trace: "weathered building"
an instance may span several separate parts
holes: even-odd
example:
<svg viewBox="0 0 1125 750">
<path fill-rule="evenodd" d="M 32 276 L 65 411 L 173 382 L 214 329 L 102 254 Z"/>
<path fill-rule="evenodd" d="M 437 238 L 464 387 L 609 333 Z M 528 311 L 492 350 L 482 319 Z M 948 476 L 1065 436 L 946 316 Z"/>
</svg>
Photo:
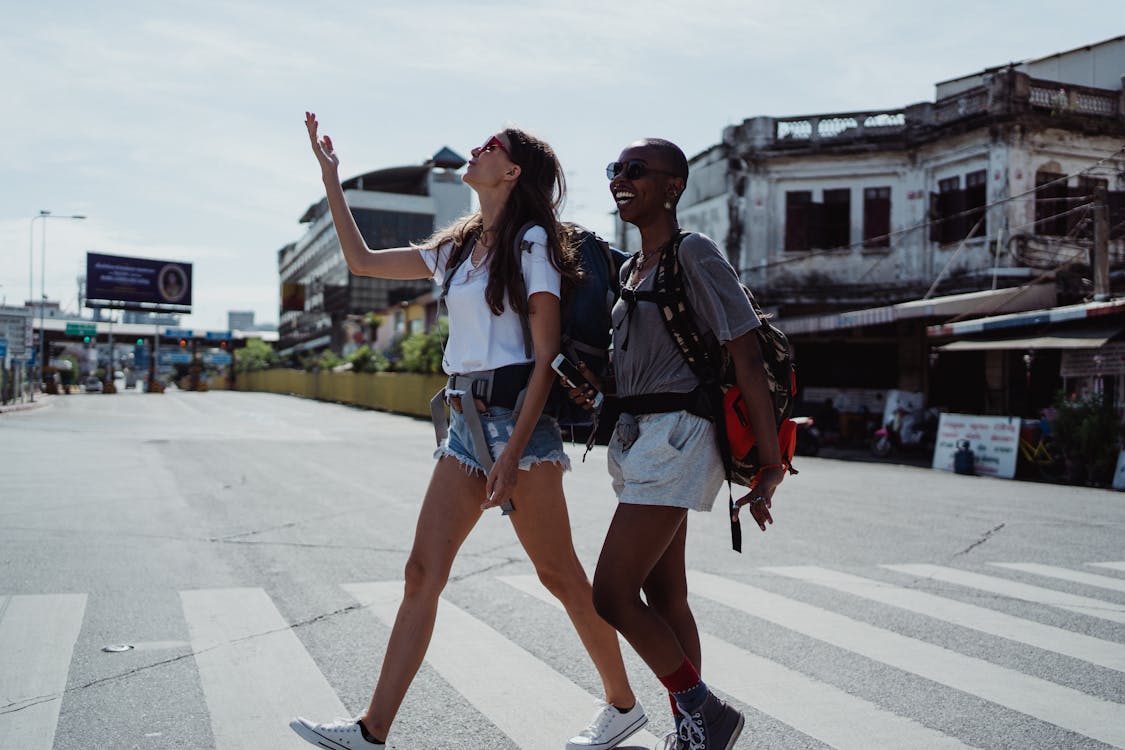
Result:
<svg viewBox="0 0 1125 750">
<path fill-rule="evenodd" d="M 1106 251 L 1111 274 L 1125 267 L 1125 36 L 1079 49 L 937 83 L 935 100 L 894 109 L 784 117 L 757 116 L 725 130 L 721 142 L 691 159 L 691 179 L 680 205 L 681 225 L 716 238 L 763 306 L 774 311 L 795 344 L 805 387 L 927 391 L 932 402 L 949 408 L 998 413 L 1017 407 L 1004 385 L 1016 368 L 1023 377 L 1022 353 L 981 351 L 957 356 L 936 354 L 925 327 L 965 318 L 1051 307 L 1092 297 L 1096 206 L 1104 204 L 1108 214 Z"/>
<path fill-rule="evenodd" d="M 309 207 L 299 221 L 308 226 L 301 239 L 278 250 L 278 263 L 282 292 L 278 350 L 283 356 L 302 351 L 330 348 L 341 355 L 351 348 L 358 319 L 369 312 L 386 310 L 389 306 L 412 299 L 432 288 L 430 279 L 411 281 L 377 279 L 352 275 L 346 266 L 325 198 Z M 467 162 L 448 148 L 444 148 L 425 164 L 381 169 L 343 181 L 345 197 L 366 244 L 373 249 L 405 246 L 426 239 L 438 228 L 469 212 L 471 192 L 457 171 Z"/>
</svg>

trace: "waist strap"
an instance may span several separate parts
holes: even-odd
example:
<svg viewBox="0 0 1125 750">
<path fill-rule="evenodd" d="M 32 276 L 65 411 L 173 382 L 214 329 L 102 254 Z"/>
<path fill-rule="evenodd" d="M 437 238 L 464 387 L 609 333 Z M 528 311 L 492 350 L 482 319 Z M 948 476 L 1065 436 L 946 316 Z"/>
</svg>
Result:
<svg viewBox="0 0 1125 750">
<path fill-rule="evenodd" d="M 712 411 L 709 402 L 700 387 L 688 393 L 672 392 L 649 393 L 617 398 L 614 405 L 619 413 L 637 415 L 683 411 L 708 419 L 712 419 Z"/>
</svg>

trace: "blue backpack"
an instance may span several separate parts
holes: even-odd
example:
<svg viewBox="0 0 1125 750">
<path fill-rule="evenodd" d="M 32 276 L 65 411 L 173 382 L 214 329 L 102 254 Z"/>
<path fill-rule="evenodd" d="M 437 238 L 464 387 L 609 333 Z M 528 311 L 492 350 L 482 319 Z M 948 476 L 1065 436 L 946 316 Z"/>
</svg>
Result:
<svg viewBox="0 0 1125 750">
<path fill-rule="evenodd" d="M 563 290 L 561 312 L 561 335 L 560 352 L 576 364 L 582 362 L 598 376 L 604 376 L 608 370 L 612 333 L 611 310 L 620 295 L 620 269 L 629 256 L 611 246 L 595 233 L 577 224 L 567 223 L 566 228 L 572 242 L 579 249 L 582 277 L 577 282 Z M 575 405 L 567 396 L 562 386 L 557 384 L 547 406 L 563 427 L 591 427 L 594 422 L 594 413 Z"/>
</svg>

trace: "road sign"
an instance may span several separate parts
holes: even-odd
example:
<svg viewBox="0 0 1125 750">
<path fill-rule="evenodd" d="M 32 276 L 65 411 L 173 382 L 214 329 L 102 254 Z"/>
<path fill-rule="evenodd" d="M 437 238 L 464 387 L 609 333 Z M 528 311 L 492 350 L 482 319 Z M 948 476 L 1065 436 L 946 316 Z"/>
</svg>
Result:
<svg viewBox="0 0 1125 750">
<path fill-rule="evenodd" d="M 6 358 L 8 354 L 8 340 L 5 338 L 0 338 L 0 358 Z"/>
<path fill-rule="evenodd" d="M 173 364 L 190 364 L 192 360 L 192 356 L 190 352 L 184 352 L 172 350 L 160 350 L 158 362 L 162 365 Z"/>
<path fill-rule="evenodd" d="M 213 353 L 208 353 L 204 355 L 204 362 L 208 364 L 219 365 L 225 365 L 230 364 L 232 358 L 230 354 L 225 352 L 215 352 Z"/>
<path fill-rule="evenodd" d="M 193 338 L 193 330 L 189 329 L 166 328 L 164 332 L 164 337 L 171 338 Z"/>
<path fill-rule="evenodd" d="M 6 307 L 0 309 L 0 337 L 7 339 L 9 348 L 9 354 L 16 359 L 21 359 L 30 355 L 35 351 L 32 345 L 32 318 L 31 311 L 27 309 Z"/>
<path fill-rule="evenodd" d="M 65 336 L 96 336 L 96 324 L 92 323 L 70 323 L 66 323 Z"/>
<path fill-rule="evenodd" d="M 226 331 L 207 331 L 204 337 L 208 340 L 228 340 L 232 339 L 232 332 L 228 330 Z"/>
</svg>

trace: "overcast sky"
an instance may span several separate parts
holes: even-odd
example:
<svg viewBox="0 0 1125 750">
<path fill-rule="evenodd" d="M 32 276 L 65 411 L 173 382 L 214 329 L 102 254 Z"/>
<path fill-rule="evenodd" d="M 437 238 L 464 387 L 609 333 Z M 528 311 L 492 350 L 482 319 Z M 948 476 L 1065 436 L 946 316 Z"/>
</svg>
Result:
<svg viewBox="0 0 1125 750">
<path fill-rule="evenodd" d="M 47 296 L 74 310 L 86 251 L 188 261 L 194 263 L 194 312 L 184 323 L 198 328 L 225 329 L 227 310 L 255 310 L 258 322 L 278 321 L 277 250 L 304 232 L 297 219 L 323 192 L 305 134 L 302 113 L 314 110 L 340 153 L 342 176 L 424 161 L 445 144 L 462 154 L 508 123 L 532 130 L 554 144 L 567 172 L 571 194 L 564 214 L 609 235 L 611 205 L 603 170 L 625 144 L 644 135 L 670 138 L 691 156 L 719 141 L 723 127 L 757 115 L 777 116 L 898 107 L 933 98 L 934 83 L 989 67 L 1064 51 L 1125 33 L 1125 3 L 1100 1 L 922 2 L 791 0 L 597 0 L 291 2 L 60 0 L 3 3 L 0 48 L 4 113 L 0 125 L 0 300 L 19 305 L 29 294 L 29 248 L 34 250 L 34 295 L 39 295 L 41 230 L 46 225 Z M 41 210 L 89 216 L 86 221 L 50 220 L 30 222 Z"/>
</svg>

